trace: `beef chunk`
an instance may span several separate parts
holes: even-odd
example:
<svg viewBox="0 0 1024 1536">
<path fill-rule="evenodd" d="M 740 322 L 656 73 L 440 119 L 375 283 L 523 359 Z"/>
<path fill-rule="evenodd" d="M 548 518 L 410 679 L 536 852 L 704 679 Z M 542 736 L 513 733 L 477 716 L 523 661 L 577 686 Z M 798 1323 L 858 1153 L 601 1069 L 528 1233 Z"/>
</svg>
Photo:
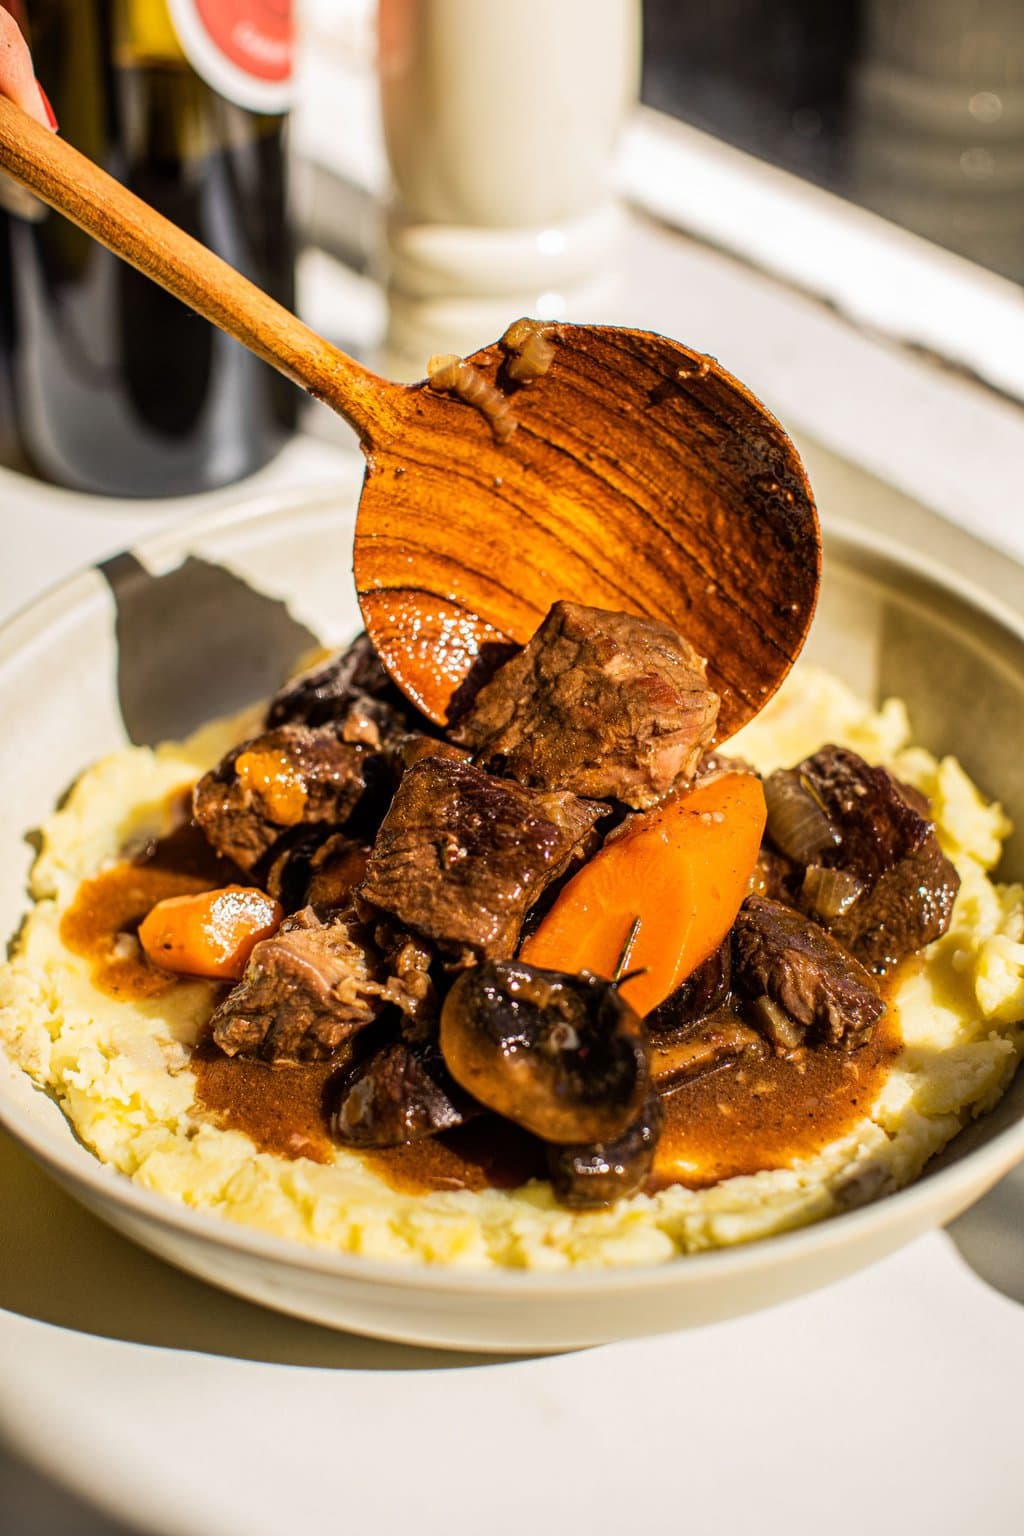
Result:
<svg viewBox="0 0 1024 1536">
<path fill-rule="evenodd" d="M 292 725 L 276 728 L 235 748 L 196 785 L 193 798 L 194 815 L 214 850 L 250 872 L 288 830 L 301 826 L 321 825 L 327 830 L 345 825 L 367 792 L 373 757 L 366 746 L 341 741 L 331 730 Z"/>
<path fill-rule="evenodd" d="M 683 1028 L 694 1024 L 727 1004 L 731 988 L 731 940 L 727 937 L 723 944 L 688 976 L 675 991 L 647 1015 L 645 1022 L 652 1033 Z"/>
<path fill-rule="evenodd" d="M 290 913 L 308 904 L 323 909 L 337 909 L 347 904 L 349 896 L 364 876 L 369 849 L 366 844 L 343 833 L 331 833 L 327 827 L 298 828 L 298 837 L 285 836 L 276 847 L 262 884 Z"/>
<path fill-rule="evenodd" d="M 942 936 L 948 930 L 960 881 L 954 866 L 943 854 L 932 832 L 919 849 L 887 872 L 841 916 L 829 924 L 830 932 L 868 967 L 883 974 L 906 955 Z"/>
<path fill-rule="evenodd" d="M 375 750 L 386 749 L 413 730 L 422 729 L 426 723 L 387 676 L 367 635 L 361 634 L 346 650 L 292 680 L 274 697 L 267 710 L 266 725 L 271 729 L 284 725 L 329 726 L 341 741 L 359 744 Z"/>
<path fill-rule="evenodd" d="M 410 733 L 398 737 L 391 745 L 390 755 L 394 766 L 396 782 L 400 781 L 402 774 L 425 757 L 439 757 L 451 760 L 467 761 L 470 757 L 469 752 L 448 742 L 419 733 Z"/>
<path fill-rule="evenodd" d="M 332 723 L 345 718 L 352 701 L 374 699 L 389 705 L 398 715 L 408 711 L 408 705 L 386 673 L 367 634 L 362 633 L 343 651 L 292 679 L 274 696 L 267 709 L 266 726 L 270 729 L 286 724 L 299 723 L 313 726 Z"/>
<path fill-rule="evenodd" d="M 372 849 L 360 898 L 396 918 L 399 924 L 452 947 L 467 946 L 481 958 L 502 958 L 512 955 L 527 908 L 587 845 L 591 829 L 607 808 L 563 793 L 538 794 L 498 779 L 465 762 L 430 755 L 415 764 L 405 775 Z"/>
<path fill-rule="evenodd" d="M 524 650 L 505 663 L 481 690 L 451 736 L 474 750 L 483 765 L 532 788 L 568 790 L 591 798 L 612 797 L 640 810 L 654 805 L 675 786 L 690 779 L 713 736 L 720 700 L 707 686 L 704 662 L 686 641 L 658 621 L 558 601 Z"/>
<path fill-rule="evenodd" d="M 384 1147 L 400 1145 L 458 1127 L 481 1113 L 481 1107 L 453 1081 L 436 1046 L 397 1040 L 381 1047 L 367 1060 L 345 1075 L 331 1121 L 332 1131 L 340 1142 L 359 1147 Z"/>
<path fill-rule="evenodd" d="M 948 928 L 959 881 L 955 868 L 941 852 L 933 825 L 922 812 L 923 797 L 897 781 L 885 768 L 870 766 L 854 752 L 829 745 L 800 765 L 798 772 L 814 792 L 838 832 L 839 844 L 826 863 L 850 873 L 863 883 L 865 890 L 826 926 L 866 966 L 882 972 L 905 955 L 941 936 Z"/>
<path fill-rule="evenodd" d="M 277 933 L 254 947 L 241 982 L 235 986 L 212 1016 L 212 1038 L 227 1055 L 255 1056 L 276 1061 L 309 1061 L 325 1059 L 379 1015 L 386 990 L 385 970 L 361 926 L 348 914 L 324 923 L 310 907 L 284 921 Z"/>
<path fill-rule="evenodd" d="M 766 999 L 772 1007 L 747 1009 L 748 1017 L 760 1025 L 766 1024 L 777 1049 L 788 1049 L 805 1042 L 838 1045 L 850 1051 L 863 1043 L 886 1008 L 867 971 L 830 935 L 805 916 L 779 903 L 757 896 L 746 899 L 732 931 L 734 985 L 752 1005 Z"/>
</svg>

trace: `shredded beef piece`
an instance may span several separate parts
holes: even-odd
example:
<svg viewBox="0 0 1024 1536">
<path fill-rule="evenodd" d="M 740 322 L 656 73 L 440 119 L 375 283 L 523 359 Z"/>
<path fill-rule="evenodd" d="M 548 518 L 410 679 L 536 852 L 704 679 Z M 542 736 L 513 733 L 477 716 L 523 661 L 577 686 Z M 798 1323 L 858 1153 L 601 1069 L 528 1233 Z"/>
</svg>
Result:
<svg viewBox="0 0 1024 1536">
<path fill-rule="evenodd" d="M 193 815 L 213 848 L 247 872 L 252 870 L 286 833 L 299 826 L 322 825 L 327 830 L 344 826 L 357 809 L 372 779 L 372 755 L 365 746 L 341 741 L 330 728 L 311 729 L 300 724 L 276 728 L 233 749 L 215 769 L 205 775 L 194 788 Z"/>
<path fill-rule="evenodd" d="M 278 932 L 254 947 L 241 982 L 234 987 L 212 1016 L 212 1035 L 217 1046 L 229 1056 L 243 1055 L 278 1061 L 313 1061 L 327 1058 L 379 1015 L 387 985 L 386 970 L 363 928 L 350 913 L 335 916 L 326 922 L 310 907 L 285 920 Z"/>
<path fill-rule="evenodd" d="M 828 745 L 801 764 L 797 770 L 813 790 L 839 834 L 839 846 L 826 858 L 829 865 L 852 873 L 867 887 L 842 914 L 828 923 L 829 930 L 865 965 L 879 972 L 947 932 L 960 879 L 954 867 L 942 853 L 922 795 L 901 783 L 884 768 L 870 766 L 854 752 Z"/>
<path fill-rule="evenodd" d="M 372 850 L 359 896 L 362 902 L 393 916 L 399 924 L 449 947 L 467 946 L 479 958 L 502 958 L 512 955 L 526 911 L 577 855 L 586 852 L 593 827 L 607 807 L 586 802 L 566 793 L 539 794 L 495 778 L 466 762 L 431 755 L 416 763 L 404 776 Z"/>
<path fill-rule="evenodd" d="M 689 781 L 714 735 L 719 698 L 707 685 L 704 661 L 685 640 L 658 621 L 558 601 L 526 647 L 496 671 L 451 733 L 453 739 L 471 748 L 485 767 L 533 788 L 568 790 L 590 798 L 615 798 L 637 809 L 649 808 L 679 784 Z"/>
<path fill-rule="evenodd" d="M 374 942 L 384 961 L 388 975 L 383 998 L 398 1008 L 404 1016 L 403 1031 L 407 1039 L 426 1039 L 435 1033 L 438 1014 L 438 1001 L 435 987 L 430 973 L 435 957 L 430 945 L 419 937 L 382 922 L 375 926 L 373 934 Z"/>
<path fill-rule="evenodd" d="M 805 916 L 777 902 L 754 896 L 746 898 L 732 931 L 733 973 L 736 989 L 753 1005 L 766 997 L 794 1027 L 790 1035 L 773 1040 L 777 1048 L 791 1049 L 798 1043 L 839 1045 L 850 1051 L 863 1043 L 886 1008 L 868 972 L 828 933 Z M 745 1015 L 755 1023 L 762 1023 L 764 1014 L 748 1008 Z"/>
</svg>

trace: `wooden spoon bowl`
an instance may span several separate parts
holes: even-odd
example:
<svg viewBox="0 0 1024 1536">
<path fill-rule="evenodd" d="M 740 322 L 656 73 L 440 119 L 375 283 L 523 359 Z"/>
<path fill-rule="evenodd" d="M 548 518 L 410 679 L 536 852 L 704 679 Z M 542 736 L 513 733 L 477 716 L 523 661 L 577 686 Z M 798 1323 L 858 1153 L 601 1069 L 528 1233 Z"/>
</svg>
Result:
<svg viewBox="0 0 1024 1536">
<path fill-rule="evenodd" d="M 820 536 L 810 488 L 793 444 L 766 408 L 713 360 L 659 335 L 619 328 L 562 324 L 549 329 L 555 355 L 546 375 L 509 392 L 517 429 L 507 443 L 497 442 L 488 421 L 473 407 L 422 385 L 388 389 L 389 418 L 385 431 L 370 430 L 355 542 L 355 577 L 364 618 L 387 667 L 425 712 L 440 721 L 467 674 L 510 641 L 524 642 L 557 598 L 659 617 L 686 636 L 708 660 L 709 679 L 721 695 L 720 736 L 732 735 L 775 691 L 801 647 L 814 611 L 820 573 Z M 503 384 L 508 354 L 496 343 L 467 360 L 490 383 Z"/>
<path fill-rule="evenodd" d="M 564 599 L 656 616 L 678 630 L 708 658 L 709 679 L 722 696 L 719 739 L 733 734 L 776 690 L 799 652 L 813 615 L 820 573 L 820 534 L 809 486 L 792 442 L 767 410 L 713 360 L 656 334 L 608 327 L 559 325 L 550 328 L 554 356 L 546 374 L 520 386 L 508 380 L 506 351 L 496 342 L 467 360 L 481 377 L 507 394 L 517 430 L 501 442 L 480 410 L 425 383 L 408 386 L 385 381 L 339 351 L 223 262 L 9 102 L 0 100 L 0 166 L 92 235 L 345 417 L 357 429 L 368 464 L 355 535 L 355 579 L 367 628 L 395 682 L 433 719 L 443 723 L 470 673 L 486 669 L 514 642 L 525 642 L 555 599 Z"/>
</svg>

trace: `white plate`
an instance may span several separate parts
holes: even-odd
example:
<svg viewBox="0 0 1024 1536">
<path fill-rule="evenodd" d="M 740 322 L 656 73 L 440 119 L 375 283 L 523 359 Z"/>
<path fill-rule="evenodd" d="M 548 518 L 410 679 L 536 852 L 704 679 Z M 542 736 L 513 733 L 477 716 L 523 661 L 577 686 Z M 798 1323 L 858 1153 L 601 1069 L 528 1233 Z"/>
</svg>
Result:
<svg viewBox="0 0 1024 1536">
<path fill-rule="evenodd" d="M 646 1269 L 551 1275 L 399 1267 L 312 1250 L 176 1206 L 106 1169 L 79 1145 L 59 1110 L 6 1060 L 0 1057 L 0 1120 L 74 1196 L 119 1230 L 164 1258 L 229 1290 L 301 1317 L 389 1339 L 501 1351 L 559 1349 L 723 1319 L 791 1297 L 852 1272 L 959 1212 L 1024 1155 L 1024 1079 L 1020 1079 L 994 1114 L 970 1129 L 919 1183 L 874 1205 L 799 1232 Z M 24 885 L 31 855 L 23 831 L 39 823 L 82 766 L 125 741 L 119 705 L 118 633 L 121 641 L 120 691 L 128 717 L 140 727 L 177 731 L 268 690 L 314 631 L 327 642 L 344 639 L 358 624 L 349 571 L 354 485 L 338 493 L 255 515 L 223 514 L 144 543 L 131 560 L 80 575 L 13 621 L 0 635 L 0 712 L 20 727 L 0 741 L 0 779 L 7 809 L 0 873 L 0 927 L 13 932 L 25 906 Z M 1014 734 L 1024 709 L 1024 625 L 1019 617 L 873 537 L 846 529 L 828 539 L 826 583 L 809 651 L 869 695 L 898 692 L 908 699 L 917 738 L 933 748 L 956 751 L 987 792 L 1000 796 L 1019 825 L 1024 824 L 1024 766 Z M 1007 874 L 1019 876 L 1024 867 L 1019 833 L 1008 854 Z M 267 597 L 289 601 L 292 621 L 266 603 Z M 119 592 L 118 624 L 109 581 Z"/>
</svg>

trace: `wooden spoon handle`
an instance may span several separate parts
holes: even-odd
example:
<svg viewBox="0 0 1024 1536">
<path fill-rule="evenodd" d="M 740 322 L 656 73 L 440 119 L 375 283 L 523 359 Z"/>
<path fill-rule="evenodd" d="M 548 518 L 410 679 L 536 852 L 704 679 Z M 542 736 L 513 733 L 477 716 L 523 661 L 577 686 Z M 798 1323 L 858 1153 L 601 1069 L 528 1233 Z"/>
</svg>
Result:
<svg viewBox="0 0 1024 1536">
<path fill-rule="evenodd" d="M 55 134 L 48 132 L 7 99 L 0 98 L 0 166 L 52 207 L 293 381 L 343 415 L 368 443 L 392 418 L 389 397 L 398 389 L 335 348 L 215 254 L 149 206 Z"/>
</svg>

